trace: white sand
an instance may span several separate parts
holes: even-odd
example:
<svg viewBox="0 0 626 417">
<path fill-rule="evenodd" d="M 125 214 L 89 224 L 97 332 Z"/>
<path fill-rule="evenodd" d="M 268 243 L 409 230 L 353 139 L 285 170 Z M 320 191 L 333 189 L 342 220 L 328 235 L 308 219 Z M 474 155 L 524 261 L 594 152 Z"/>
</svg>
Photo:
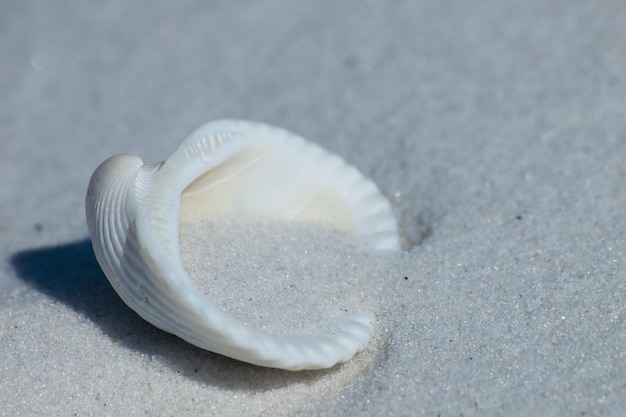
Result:
<svg viewBox="0 0 626 417">
<path fill-rule="evenodd" d="M 626 408 L 626 48 L 626 12 L 621 1 L 520 2 L 431 0 L 408 2 L 209 2 L 199 1 L 88 4 L 63 0 L 52 3 L 7 0 L 0 8 L 0 416 L 162 415 L 485 416 L 621 416 Z M 341 155 L 378 184 L 396 211 L 407 252 L 394 255 L 363 255 L 330 229 L 237 221 L 202 224 L 182 236 L 187 267 L 200 286 L 241 319 L 283 334 L 328 330 L 344 314 L 366 308 L 377 313 L 377 333 L 370 346 L 351 361 L 328 371 L 295 373 L 250 366 L 196 348 L 147 324 L 122 303 L 100 272 L 86 237 L 83 202 L 89 175 L 103 159 L 120 152 L 136 153 L 149 162 L 162 160 L 190 130 L 211 118 L 240 117 L 282 125 Z"/>
<path fill-rule="evenodd" d="M 180 239 L 183 264 L 200 291 L 211 298 L 222 308 L 249 325 L 282 335 L 309 334 L 334 331 L 340 319 L 364 310 L 372 311 L 378 308 L 374 298 L 378 291 L 372 284 L 384 278 L 372 276 L 367 267 L 369 258 L 381 258 L 360 252 L 357 247 L 338 231 L 312 224 L 257 221 L 246 219 L 231 219 L 209 220 L 192 217 L 183 219 L 180 224 Z"/>
</svg>

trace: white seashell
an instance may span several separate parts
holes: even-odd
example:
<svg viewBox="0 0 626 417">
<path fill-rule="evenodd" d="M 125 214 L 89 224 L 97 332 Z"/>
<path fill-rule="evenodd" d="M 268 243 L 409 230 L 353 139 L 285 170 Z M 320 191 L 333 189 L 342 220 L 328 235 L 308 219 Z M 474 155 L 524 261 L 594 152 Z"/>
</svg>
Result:
<svg viewBox="0 0 626 417">
<path fill-rule="evenodd" d="M 201 348 L 253 364 L 291 370 L 327 368 L 348 360 L 365 347 L 372 335 L 374 314 L 360 313 L 342 321 L 336 333 L 309 337 L 281 337 L 247 326 L 218 307 L 195 287 L 183 266 L 179 252 L 178 225 L 181 212 L 210 216 L 246 216 L 303 221 L 320 221 L 353 233 L 364 248 L 376 250 L 396 250 L 400 248 L 397 225 L 389 204 L 374 184 L 340 158 L 305 140 L 284 130 L 259 123 L 231 120 L 208 122 L 194 131 L 163 163 L 147 166 L 136 156 L 125 155 L 115 156 L 102 163 L 92 175 L 86 199 L 86 216 L 95 255 L 106 276 L 125 303 L 150 323 Z"/>
</svg>

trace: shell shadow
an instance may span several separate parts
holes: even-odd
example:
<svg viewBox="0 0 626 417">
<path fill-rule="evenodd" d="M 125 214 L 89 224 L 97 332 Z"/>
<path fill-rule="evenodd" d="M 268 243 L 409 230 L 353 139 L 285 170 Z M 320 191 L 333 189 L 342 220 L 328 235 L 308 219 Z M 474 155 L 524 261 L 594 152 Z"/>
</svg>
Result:
<svg viewBox="0 0 626 417">
<path fill-rule="evenodd" d="M 412 211 L 403 211 L 398 216 L 399 220 L 401 244 L 404 251 L 410 251 L 421 244 L 433 234 L 433 228 L 427 217 L 422 213 L 418 214 Z"/>
<path fill-rule="evenodd" d="M 161 361 L 181 374 L 205 384 L 228 390 L 247 391 L 269 391 L 295 383 L 312 382 L 340 369 L 341 364 L 329 370 L 293 372 L 256 366 L 235 360 L 200 349 L 170 334 L 158 329 L 142 319 L 120 299 L 111 286 L 98 265 L 89 239 L 61 245 L 20 251 L 10 258 L 10 264 L 22 280 L 39 291 L 62 302 L 93 322 L 112 340 L 131 350 L 148 355 L 152 359 Z"/>
</svg>

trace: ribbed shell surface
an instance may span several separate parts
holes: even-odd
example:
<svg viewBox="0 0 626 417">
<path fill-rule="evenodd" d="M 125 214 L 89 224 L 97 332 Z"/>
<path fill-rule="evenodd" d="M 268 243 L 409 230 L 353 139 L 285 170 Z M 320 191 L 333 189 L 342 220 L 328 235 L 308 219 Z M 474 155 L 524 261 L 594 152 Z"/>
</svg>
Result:
<svg viewBox="0 0 626 417">
<path fill-rule="evenodd" d="M 106 276 L 123 301 L 150 323 L 199 347 L 253 364 L 292 370 L 326 368 L 347 360 L 366 346 L 371 336 L 375 317 L 370 313 L 359 313 L 341 322 L 335 333 L 306 337 L 280 337 L 245 325 L 216 306 L 210 299 L 199 292 L 184 269 L 179 252 L 178 229 L 181 195 L 194 180 L 251 146 L 261 146 L 276 154 L 279 159 L 292 160 L 300 175 L 316 187 L 328 187 L 342 199 L 353 217 L 355 235 L 366 250 L 399 250 L 397 226 L 389 204 L 374 184 L 340 158 L 297 136 L 278 128 L 251 122 L 226 120 L 208 123 L 192 133 L 165 162 L 152 166 L 144 165 L 139 158 L 127 155 L 113 157 L 104 162 L 93 174 L 86 197 L 86 216 L 95 254 Z"/>
</svg>

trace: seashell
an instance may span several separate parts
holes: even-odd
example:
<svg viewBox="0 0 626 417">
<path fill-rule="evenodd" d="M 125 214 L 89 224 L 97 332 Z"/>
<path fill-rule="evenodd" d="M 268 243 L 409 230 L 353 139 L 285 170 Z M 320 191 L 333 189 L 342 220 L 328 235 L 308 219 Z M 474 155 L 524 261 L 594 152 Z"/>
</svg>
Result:
<svg viewBox="0 0 626 417">
<path fill-rule="evenodd" d="M 86 217 L 95 255 L 108 280 L 124 302 L 148 322 L 201 348 L 256 365 L 292 370 L 328 368 L 350 359 L 367 345 L 373 333 L 374 314 L 364 311 L 341 321 L 335 333 L 315 336 L 281 337 L 247 326 L 221 309 L 197 289 L 183 267 L 179 250 L 179 216 L 183 213 L 206 216 L 245 216 L 293 221 L 319 221 L 352 233 L 365 250 L 400 250 L 397 225 L 389 204 L 373 183 L 341 159 L 318 146 L 282 129 L 258 123 L 233 120 L 222 120 L 208 123 L 194 131 L 163 163 L 145 166 L 139 157 L 128 155 L 114 156 L 102 163 L 91 177 L 86 199 Z"/>
</svg>

